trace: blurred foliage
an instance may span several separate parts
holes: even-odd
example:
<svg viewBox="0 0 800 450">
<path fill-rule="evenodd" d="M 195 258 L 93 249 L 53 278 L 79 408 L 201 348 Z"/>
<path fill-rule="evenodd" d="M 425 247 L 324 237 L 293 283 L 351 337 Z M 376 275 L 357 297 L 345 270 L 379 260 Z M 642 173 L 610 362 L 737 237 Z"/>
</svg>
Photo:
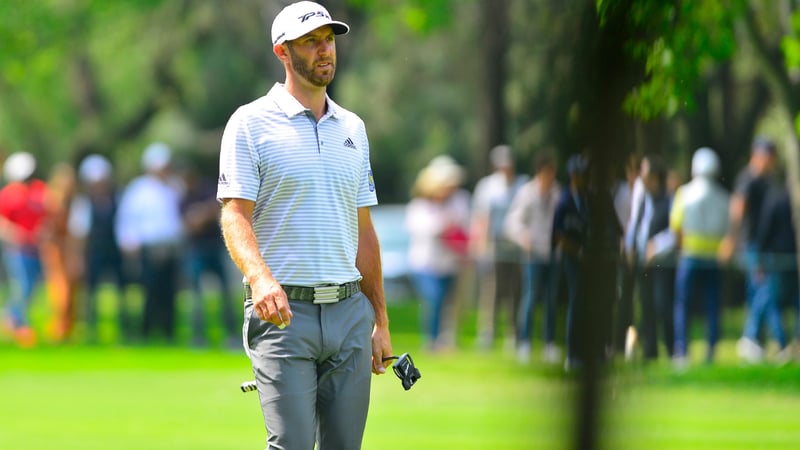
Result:
<svg viewBox="0 0 800 450">
<path fill-rule="evenodd" d="M 237 8 L 228 8 L 220 2 L 150 0 L 131 2 L 110 2 L 99 0 L 53 0 L 30 2 L 14 0 L 0 3 L 0 26 L 4 50 L 0 55 L 0 105 L 2 145 L 9 150 L 28 149 L 46 163 L 67 159 L 74 161 L 90 151 L 111 155 L 125 176 L 132 176 L 138 166 L 138 155 L 148 140 L 166 140 L 180 150 L 211 154 L 213 137 L 235 107 L 251 99 L 256 89 L 264 89 L 263 73 L 266 66 L 266 51 L 254 41 L 263 41 L 263 24 L 246 6 L 259 10 L 256 1 L 240 1 Z"/>
<path fill-rule="evenodd" d="M 138 157 L 148 141 L 161 140 L 171 144 L 184 159 L 197 160 L 212 172 L 223 126 L 234 108 L 264 94 L 274 82 L 283 80 L 282 70 L 271 52 L 267 37 L 272 18 L 287 1 L 239 0 L 231 3 L 194 0 L 111 2 L 99 0 L 0 1 L 0 137 L 0 153 L 26 148 L 38 156 L 44 168 L 59 160 L 77 161 L 90 152 L 104 153 L 117 163 L 120 180 L 127 180 L 138 172 Z M 352 33 L 339 39 L 339 71 L 330 95 L 366 119 L 381 201 L 404 201 L 415 172 L 437 154 L 449 153 L 468 168 L 471 182 L 486 173 L 486 95 L 484 68 L 491 64 L 507 67 L 500 103 L 504 111 L 501 135 L 514 146 L 526 172 L 535 150 L 548 143 L 565 149 L 570 143 L 571 91 L 578 83 L 570 68 L 573 64 L 570 48 L 575 32 L 569 26 L 578 2 L 508 0 L 508 40 L 507 57 L 493 57 L 481 48 L 488 33 L 499 33 L 487 27 L 485 11 L 498 3 L 489 0 L 332 0 L 325 3 L 333 15 L 351 23 Z"/>
<path fill-rule="evenodd" d="M 627 50 L 632 58 L 645 62 L 645 69 L 641 80 L 630 92 L 624 103 L 625 110 L 641 120 L 637 130 L 637 147 L 645 151 L 666 154 L 671 161 L 686 160 L 685 155 L 700 146 L 712 146 L 722 155 L 723 182 L 730 184 L 737 171 L 746 163 L 750 143 L 756 134 L 766 134 L 779 142 L 787 172 L 796 172 L 798 161 L 797 133 L 789 124 L 800 112 L 800 43 L 798 30 L 800 5 L 797 0 L 766 2 L 754 0 L 716 0 L 678 1 L 654 0 L 635 2 L 628 12 L 628 19 L 639 31 L 638 36 L 628 41 Z M 597 6 L 601 22 L 605 12 L 623 3 L 619 0 L 597 0 Z M 684 175 L 688 171 L 684 163 Z"/>
<path fill-rule="evenodd" d="M 214 177 L 220 134 L 233 109 L 264 94 L 274 82 L 283 80 L 283 71 L 270 50 L 268 35 L 272 18 L 289 0 L 274 1 L 140 0 L 120 3 L 101 0 L 4 0 L 0 6 L 0 155 L 23 148 L 36 153 L 45 168 L 60 159 L 75 162 L 91 151 L 108 154 L 117 165 L 120 181 L 136 175 L 140 152 L 149 141 L 162 140 L 172 145 L 183 159 L 198 162 Z M 333 98 L 366 119 L 373 161 L 381 201 L 404 201 L 415 172 L 437 154 L 450 153 L 469 170 L 468 187 L 487 171 L 486 156 L 497 118 L 501 123 L 500 138 L 514 146 L 522 171 L 528 171 L 535 152 L 552 146 L 562 159 L 590 144 L 579 128 L 587 122 L 581 99 L 587 97 L 583 38 L 590 29 L 584 20 L 586 7 L 596 7 L 600 24 L 620 0 L 324 0 L 332 14 L 351 24 L 351 33 L 338 39 L 339 71 L 330 91 Z M 754 0 L 633 1 L 625 14 L 635 35 L 624 48 L 640 75 L 620 107 L 638 120 L 631 129 L 622 130 L 628 151 L 661 153 L 677 165 L 696 147 L 707 144 L 721 151 L 727 177 L 743 163 L 752 135 L 762 129 L 781 129 L 764 123 L 775 104 L 797 112 L 800 71 L 800 31 L 796 0 L 760 2 Z M 503 67 L 500 92 L 492 88 L 488 67 Z M 491 42 L 503 44 L 502 53 L 493 53 Z"/>
<path fill-rule="evenodd" d="M 671 1 L 657 0 L 636 2 L 628 13 L 629 22 L 640 31 L 640 39 L 629 43 L 629 51 L 633 57 L 645 60 L 647 79 L 631 92 L 625 102 L 625 109 L 632 114 L 647 120 L 660 115 L 672 117 L 680 110 L 694 111 L 696 107 L 696 93 L 699 82 L 718 62 L 731 59 L 736 49 L 734 21 L 743 10 L 739 1 L 704 0 L 692 1 Z M 612 0 L 599 1 L 601 23 L 603 15 L 617 2 Z"/>
</svg>

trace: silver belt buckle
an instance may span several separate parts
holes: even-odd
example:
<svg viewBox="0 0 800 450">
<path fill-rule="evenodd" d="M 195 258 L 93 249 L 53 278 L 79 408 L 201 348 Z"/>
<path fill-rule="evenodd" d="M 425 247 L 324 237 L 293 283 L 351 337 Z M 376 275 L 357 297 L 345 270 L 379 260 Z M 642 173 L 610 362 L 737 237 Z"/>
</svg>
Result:
<svg viewBox="0 0 800 450">
<path fill-rule="evenodd" d="M 313 304 L 319 304 L 334 303 L 339 301 L 338 295 L 339 293 L 339 285 L 329 285 L 325 286 L 314 286 L 314 297 Z"/>
</svg>

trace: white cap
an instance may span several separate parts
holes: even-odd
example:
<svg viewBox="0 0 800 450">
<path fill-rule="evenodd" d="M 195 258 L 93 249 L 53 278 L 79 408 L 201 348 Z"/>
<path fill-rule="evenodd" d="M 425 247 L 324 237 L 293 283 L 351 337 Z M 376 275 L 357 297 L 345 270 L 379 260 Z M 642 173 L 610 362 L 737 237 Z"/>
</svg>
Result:
<svg viewBox="0 0 800 450">
<path fill-rule="evenodd" d="M 83 159 L 83 160 L 80 164 L 78 171 L 79 178 L 85 183 L 90 184 L 99 182 L 110 178 L 112 171 L 112 166 L 109 160 L 104 156 L 97 154 L 92 154 Z"/>
<path fill-rule="evenodd" d="M 142 156 L 141 162 L 143 170 L 147 172 L 154 172 L 165 169 L 171 163 L 171 150 L 167 145 L 161 142 L 156 142 L 149 145 L 145 150 Z"/>
<path fill-rule="evenodd" d="M 32 154 L 25 152 L 16 152 L 7 157 L 3 166 L 3 174 L 5 179 L 9 182 L 19 182 L 27 180 L 34 172 L 36 168 L 36 161 Z"/>
<path fill-rule="evenodd" d="M 719 159 L 716 153 L 711 148 L 703 147 L 695 151 L 692 160 L 692 176 L 696 177 L 700 176 L 705 177 L 713 177 L 717 175 L 719 171 L 720 165 Z"/>
<path fill-rule="evenodd" d="M 511 147 L 507 145 L 498 145 L 493 148 L 490 152 L 490 159 L 493 166 L 498 169 L 503 168 L 508 168 L 513 166 L 513 159 Z"/>
<path fill-rule="evenodd" d="M 296 39 L 324 25 L 330 25 L 333 29 L 334 34 L 339 35 L 348 33 L 349 29 L 348 25 L 342 22 L 332 20 L 330 15 L 326 9 L 321 5 L 317 3 L 309 1 L 301 1 L 287 6 L 276 16 L 273 22 L 271 30 L 272 44 L 277 45 L 287 41 Z"/>
</svg>

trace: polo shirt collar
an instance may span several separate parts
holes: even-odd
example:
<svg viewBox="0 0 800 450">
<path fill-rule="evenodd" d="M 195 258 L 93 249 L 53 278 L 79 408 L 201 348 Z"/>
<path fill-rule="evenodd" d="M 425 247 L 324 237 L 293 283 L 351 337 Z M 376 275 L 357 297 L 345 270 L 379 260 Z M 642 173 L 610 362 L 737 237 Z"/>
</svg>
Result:
<svg viewBox="0 0 800 450">
<path fill-rule="evenodd" d="M 276 82 L 267 95 L 272 97 L 276 105 L 289 117 L 293 117 L 305 113 L 308 109 L 303 106 L 300 102 L 287 91 L 284 84 Z M 329 117 L 336 118 L 339 116 L 340 107 L 326 95 L 327 111 L 322 120 Z"/>
</svg>

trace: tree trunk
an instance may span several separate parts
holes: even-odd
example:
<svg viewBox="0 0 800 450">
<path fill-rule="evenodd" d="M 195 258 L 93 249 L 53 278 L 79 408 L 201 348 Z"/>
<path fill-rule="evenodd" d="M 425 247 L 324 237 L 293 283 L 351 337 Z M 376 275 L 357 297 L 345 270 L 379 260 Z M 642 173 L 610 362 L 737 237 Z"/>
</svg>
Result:
<svg viewBox="0 0 800 450">
<path fill-rule="evenodd" d="M 484 125 L 483 136 L 483 143 L 479 160 L 483 165 L 482 173 L 488 173 L 490 169 L 489 159 L 488 155 L 491 148 L 496 145 L 507 143 L 507 138 L 505 134 L 506 114 L 506 107 L 504 99 L 504 90 L 507 72 L 506 63 L 507 50 L 509 46 L 509 35 L 508 0 L 481 0 L 480 6 L 482 23 L 481 30 L 483 69 L 483 84 L 484 88 L 481 94 L 480 116 Z"/>
<path fill-rule="evenodd" d="M 579 132 L 584 148 L 588 148 L 590 157 L 588 204 L 589 218 L 588 231 L 582 260 L 583 292 L 585 296 L 573 311 L 575 328 L 577 332 L 575 350 L 582 364 L 576 411 L 574 449 L 590 449 L 599 447 L 599 419 L 604 398 L 602 387 L 605 374 L 605 351 L 610 342 L 614 307 L 616 303 L 616 271 L 618 264 L 621 232 L 610 194 L 612 177 L 623 163 L 634 140 L 632 120 L 624 115 L 622 107 L 624 99 L 643 71 L 640 63 L 633 62 L 630 53 L 626 52 L 626 44 L 633 36 L 627 12 L 631 10 L 631 0 L 620 0 L 605 8 L 602 25 L 594 2 L 588 2 L 583 13 L 578 57 L 583 84 L 578 92 L 579 116 Z"/>
<path fill-rule="evenodd" d="M 792 131 L 785 136 L 783 141 L 786 172 L 789 182 L 792 207 L 792 214 L 795 225 L 795 240 L 800 243 L 800 191 L 800 141 L 798 141 L 798 121 L 800 117 L 800 89 L 793 84 L 786 71 L 781 58 L 777 57 L 767 43 L 753 15 L 753 9 L 749 8 L 743 19 L 746 35 L 755 50 L 756 55 L 760 63 L 758 66 L 765 78 L 773 100 L 778 104 L 784 116 Z M 798 273 L 800 276 L 800 252 L 797 252 L 798 268 Z"/>
</svg>

